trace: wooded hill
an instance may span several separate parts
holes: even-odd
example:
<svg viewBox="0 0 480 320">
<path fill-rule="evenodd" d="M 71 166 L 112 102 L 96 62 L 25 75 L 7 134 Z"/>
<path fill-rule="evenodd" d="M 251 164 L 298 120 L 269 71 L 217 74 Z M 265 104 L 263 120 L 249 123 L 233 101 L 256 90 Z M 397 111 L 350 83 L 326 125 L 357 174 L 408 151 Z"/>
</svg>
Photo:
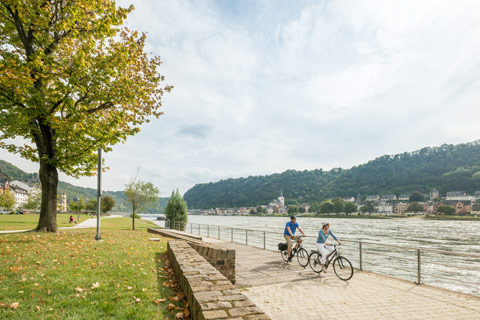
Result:
<svg viewBox="0 0 480 320">
<path fill-rule="evenodd" d="M 96 199 L 97 190 L 92 188 L 79 187 L 63 181 L 59 181 L 58 190 L 58 195 L 65 193 L 67 196 L 67 202 L 70 203 L 76 197 L 84 199 L 85 203 L 90 199 Z M 37 184 L 39 184 L 38 174 L 34 173 L 27 173 L 10 163 L 0 159 L 0 175 L 5 176 L 11 181 L 16 180 Z M 103 191 L 103 196 L 109 195 L 113 197 L 115 201 L 114 211 L 119 212 L 131 212 L 131 206 L 127 201 L 124 191 Z M 162 213 L 168 201 L 168 198 L 162 197 L 154 208 L 150 208 L 145 210 L 140 210 L 140 213 Z"/>
<path fill-rule="evenodd" d="M 188 204 L 189 208 L 207 208 L 253 206 L 268 203 L 278 196 L 281 188 L 287 203 L 311 203 L 338 196 L 342 197 L 374 195 L 410 193 L 416 191 L 427 193 L 433 188 L 437 188 L 443 197 L 447 191 L 464 191 L 471 193 L 480 189 L 480 140 L 474 142 L 457 145 L 443 145 L 439 147 L 427 147 L 417 151 L 403 153 L 395 155 L 385 155 L 358 166 L 347 169 L 337 168 L 327 171 L 321 169 L 300 171 L 288 170 L 282 173 L 263 176 L 251 176 L 246 178 L 228 179 L 213 183 L 197 184 L 185 193 L 184 197 Z"/>
</svg>

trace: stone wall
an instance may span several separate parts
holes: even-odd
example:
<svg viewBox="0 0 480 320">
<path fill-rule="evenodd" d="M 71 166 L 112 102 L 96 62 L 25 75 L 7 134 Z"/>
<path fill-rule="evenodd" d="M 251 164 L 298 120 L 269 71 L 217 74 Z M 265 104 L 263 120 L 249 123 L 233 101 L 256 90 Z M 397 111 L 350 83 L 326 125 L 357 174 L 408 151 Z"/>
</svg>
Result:
<svg viewBox="0 0 480 320">
<path fill-rule="evenodd" d="M 225 248 L 218 245 L 209 243 L 199 240 L 169 229 L 164 229 L 148 228 L 149 233 L 159 234 L 166 237 L 184 240 L 222 274 L 235 285 L 235 250 Z"/>
<path fill-rule="evenodd" d="M 168 254 L 175 271 L 178 281 L 184 292 L 187 298 L 192 316 L 194 320 L 228 319 L 243 320 L 256 320 L 271 319 L 266 315 L 255 304 L 244 295 L 223 275 L 185 241 L 179 240 L 170 240 L 168 243 Z"/>
</svg>

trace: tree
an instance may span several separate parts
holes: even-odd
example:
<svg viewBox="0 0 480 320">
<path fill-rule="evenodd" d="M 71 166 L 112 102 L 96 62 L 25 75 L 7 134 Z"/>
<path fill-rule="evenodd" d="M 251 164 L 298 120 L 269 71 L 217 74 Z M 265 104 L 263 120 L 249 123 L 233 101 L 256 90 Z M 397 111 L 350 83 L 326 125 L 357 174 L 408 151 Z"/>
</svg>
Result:
<svg viewBox="0 0 480 320">
<path fill-rule="evenodd" d="M 409 198 L 409 202 L 420 202 L 424 201 L 424 195 L 421 193 L 417 191 L 416 191 L 412 193 Z"/>
<path fill-rule="evenodd" d="M 23 209 L 30 210 L 34 211 L 39 209 L 40 208 L 41 200 L 41 194 L 38 192 L 31 192 L 28 197 L 27 201 L 22 205 Z"/>
<path fill-rule="evenodd" d="M 305 207 L 301 206 L 299 208 L 299 213 L 305 213 L 306 211 Z"/>
<path fill-rule="evenodd" d="M 0 208 L 8 209 L 9 210 L 13 209 L 15 202 L 15 198 L 13 192 L 12 192 L 9 190 L 4 190 L 4 192 L 0 194 Z"/>
<path fill-rule="evenodd" d="M 105 214 L 110 211 L 112 210 L 115 205 L 115 201 L 112 196 L 107 195 L 101 199 L 101 211 Z"/>
<path fill-rule="evenodd" d="M 308 212 L 312 213 L 316 213 L 318 211 L 319 205 L 317 202 L 315 202 L 312 204 L 311 205 L 308 210 Z"/>
<path fill-rule="evenodd" d="M 320 205 L 320 213 L 330 213 L 334 212 L 335 208 L 335 206 L 333 202 L 329 200 L 324 200 Z"/>
<path fill-rule="evenodd" d="M 440 205 L 437 209 L 438 212 L 447 215 L 454 215 L 456 213 L 456 209 L 454 207 L 446 205 Z"/>
<path fill-rule="evenodd" d="M 350 202 L 346 202 L 344 209 L 344 211 L 347 215 L 349 214 L 357 211 L 357 205 L 353 204 L 355 203 Z"/>
<path fill-rule="evenodd" d="M 175 226 L 179 225 L 181 230 L 184 230 L 188 219 L 188 211 L 187 204 L 183 198 L 179 193 L 177 188 L 177 191 L 173 191 L 170 197 L 165 210 L 165 214 L 166 218 L 170 221 L 170 224 Z"/>
<path fill-rule="evenodd" d="M 96 199 L 92 199 L 88 200 L 85 207 L 87 211 L 92 212 L 93 212 L 96 210 L 96 206 L 97 202 Z"/>
<path fill-rule="evenodd" d="M 295 205 L 290 205 L 288 208 L 288 214 L 294 214 L 298 212 L 299 210 L 297 206 Z"/>
<path fill-rule="evenodd" d="M 345 201 L 341 198 L 337 197 L 333 199 L 332 200 L 332 201 L 334 205 L 334 212 L 336 213 L 340 213 L 344 211 L 345 203 Z"/>
<path fill-rule="evenodd" d="M 376 212 L 376 208 L 373 202 L 374 201 L 365 201 L 363 205 L 359 210 L 365 213 L 371 213 Z"/>
<path fill-rule="evenodd" d="M 257 213 L 260 214 L 265 214 L 266 212 L 266 208 L 262 206 L 258 206 L 256 210 Z"/>
<path fill-rule="evenodd" d="M 94 175 L 97 162 L 96 151 L 99 147 L 107 152 L 112 150 L 112 145 L 121 142 L 140 131 L 139 126 L 153 117 L 159 117 L 162 94 L 171 90 L 171 86 L 160 87 L 164 77 L 157 73 L 160 64 L 160 57 L 149 57 L 144 50 L 146 36 L 122 27 L 127 15 L 134 9 L 117 7 L 114 0 L 53 1 L 35 0 L 23 1 L 5 0 L 0 3 L 0 128 L 0 147 L 40 164 L 39 175 L 42 187 L 42 201 L 37 231 L 57 232 L 56 218 L 58 170 L 75 177 L 86 175 Z M 27 143 L 16 143 L 20 137 Z"/>
<path fill-rule="evenodd" d="M 154 204 L 158 201 L 159 193 L 158 189 L 150 182 L 136 181 L 136 179 L 132 179 L 129 183 L 126 184 L 125 192 L 128 202 L 130 202 L 132 206 L 132 230 L 135 230 L 135 222 L 136 210 L 150 206 Z"/>
<path fill-rule="evenodd" d="M 424 206 L 420 204 L 417 202 L 413 202 L 411 203 L 410 203 L 407 209 L 408 212 L 424 212 L 425 210 Z"/>
<path fill-rule="evenodd" d="M 85 204 L 83 199 L 82 198 L 78 198 L 76 201 L 72 201 L 69 205 L 69 209 L 72 211 L 81 211 L 85 209 Z"/>
</svg>

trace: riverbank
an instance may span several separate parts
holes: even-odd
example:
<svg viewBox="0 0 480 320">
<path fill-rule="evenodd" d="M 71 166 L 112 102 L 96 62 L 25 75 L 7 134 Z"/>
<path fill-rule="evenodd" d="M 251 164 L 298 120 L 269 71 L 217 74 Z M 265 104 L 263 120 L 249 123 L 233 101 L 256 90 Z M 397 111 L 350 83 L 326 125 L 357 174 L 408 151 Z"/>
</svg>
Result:
<svg viewBox="0 0 480 320">
<path fill-rule="evenodd" d="M 20 319 L 96 319 L 102 318 L 115 319 L 174 319 L 176 314 L 185 312 L 186 302 L 177 287 L 172 270 L 168 264 L 166 254 L 166 240 L 161 237 L 159 242 L 148 241 L 151 236 L 146 233 L 146 228 L 153 226 L 151 222 L 138 219 L 136 223 L 136 231 L 131 231 L 131 218 L 113 218 L 102 220 L 101 236 L 103 241 L 94 241 L 95 229 L 67 229 L 56 234 L 44 233 L 29 233 L 0 235 L 0 252 L 3 264 L 3 271 L 0 277 L 0 312 L 5 318 Z"/>
<path fill-rule="evenodd" d="M 423 217 L 424 219 L 433 220 L 447 220 L 466 221 L 480 221 L 480 217 L 468 216 L 438 216 L 428 215 Z"/>
</svg>

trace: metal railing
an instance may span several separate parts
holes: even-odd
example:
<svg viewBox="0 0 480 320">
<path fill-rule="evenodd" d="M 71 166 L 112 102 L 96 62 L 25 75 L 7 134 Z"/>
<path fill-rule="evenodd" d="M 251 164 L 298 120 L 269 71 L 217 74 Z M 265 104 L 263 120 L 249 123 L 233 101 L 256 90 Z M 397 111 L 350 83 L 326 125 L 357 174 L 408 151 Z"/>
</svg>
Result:
<svg viewBox="0 0 480 320">
<path fill-rule="evenodd" d="M 349 259 L 357 270 L 374 272 L 413 281 L 418 284 L 423 283 L 480 296 L 480 255 L 465 253 L 382 243 L 349 239 L 342 239 L 342 254 Z M 226 226 L 191 223 L 167 222 L 166 220 L 165 226 L 172 229 L 181 230 L 189 233 L 242 244 L 272 251 L 278 251 L 278 243 L 285 242 L 283 233 L 254 229 L 237 228 Z M 308 236 L 303 240 L 303 246 L 308 249 L 316 249 L 316 237 Z"/>
</svg>

